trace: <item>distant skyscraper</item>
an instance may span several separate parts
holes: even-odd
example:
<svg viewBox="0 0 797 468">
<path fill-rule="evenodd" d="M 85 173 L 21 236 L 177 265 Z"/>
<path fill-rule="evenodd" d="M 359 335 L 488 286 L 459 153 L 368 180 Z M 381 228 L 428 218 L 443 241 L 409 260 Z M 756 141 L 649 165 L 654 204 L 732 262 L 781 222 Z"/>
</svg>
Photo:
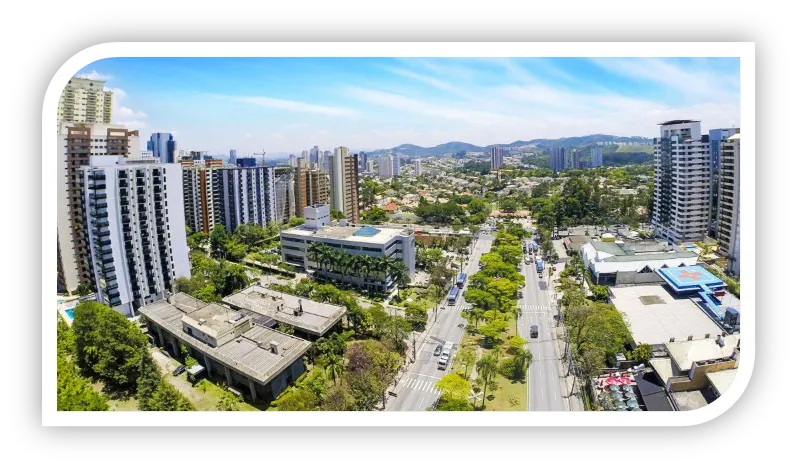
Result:
<svg viewBox="0 0 797 468">
<path fill-rule="evenodd" d="M 416 159 L 414 162 L 414 173 L 415 177 L 417 177 L 421 176 L 422 172 L 421 161 L 420 159 Z"/>
<path fill-rule="evenodd" d="M 719 180 L 717 224 L 717 239 L 719 246 L 719 253 L 728 256 L 728 270 L 734 275 L 740 275 L 739 251 L 739 207 L 740 185 L 740 133 L 736 133 L 725 140 L 721 146 L 721 157 L 719 167 Z"/>
<path fill-rule="evenodd" d="M 359 169 L 358 167 L 359 172 L 363 172 L 367 170 L 368 156 L 365 152 L 361 152 L 358 157 L 359 165 Z"/>
<path fill-rule="evenodd" d="M 237 151 L 234 149 L 230 149 L 229 152 L 230 153 L 228 162 L 230 163 L 228 164 L 235 165 L 236 163 L 237 155 Z"/>
<path fill-rule="evenodd" d="M 595 168 L 604 166 L 603 165 L 602 147 L 591 148 L 591 167 Z"/>
<path fill-rule="evenodd" d="M 383 155 L 379 160 L 379 176 L 385 178 L 390 178 L 394 177 L 394 165 L 393 160 L 394 156 L 390 155 Z"/>
<path fill-rule="evenodd" d="M 309 154 L 308 150 L 303 150 L 301 154 L 301 157 L 303 157 L 307 159 L 309 158 Z"/>
<path fill-rule="evenodd" d="M 566 161 L 566 152 L 565 148 L 560 147 L 556 148 L 550 148 L 551 160 L 551 167 L 554 173 L 560 172 L 565 169 Z"/>
<path fill-rule="evenodd" d="M 719 175 L 721 163 L 721 148 L 723 143 L 731 136 L 739 132 L 740 128 L 725 128 L 721 129 L 713 129 L 709 130 L 709 142 L 711 157 L 710 169 L 711 179 L 710 191 L 711 193 L 711 216 L 709 230 L 709 236 L 715 237 L 717 235 L 716 228 L 716 224 L 718 209 Z"/>
<path fill-rule="evenodd" d="M 393 155 L 393 162 L 392 160 L 393 168 L 393 177 L 397 177 L 401 175 L 401 170 L 400 172 L 401 164 L 401 159 L 399 155 Z"/>
<path fill-rule="evenodd" d="M 240 158 L 236 158 L 236 166 L 239 167 L 255 167 L 257 166 L 257 162 L 256 158 L 252 157 L 244 157 Z"/>
<path fill-rule="evenodd" d="M 366 171 L 371 174 L 373 174 L 375 173 L 376 161 L 372 160 L 370 160 L 367 162 L 367 166 Z"/>
<path fill-rule="evenodd" d="M 344 158 L 348 157 L 348 148 L 344 147 L 337 147 L 335 151 L 330 172 L 331 178 L 332 208 L 342 212 L 345 210 L 344 187 L 344 176 L 343 172 L 344 166 Z"/>
<path fill-rule="evenodd" d="M 491 148 L 491 170 L 498 170 L 503 168 L 503 159 L 502 148 L 499 146 L 495 146 Z"/>
<path fill-rule="evenodd" d="M 314 146 L 310 151 L 309 154 L 309 162 L 311 163 L 318 164 L 320 151 L 318 146 Z M 305 161 L 308 161 L 308 159 L 305 159 Z"/>
<path fill-rule="evenodd" d="M 571 153 L 571 167 L 574 169 L 579 169 L 581 168 L 580 161 L 580 152 L 579 150 L 574 148 Z"/>
<path fill-rule="evenodd" d="M 330 173 L 332 164 L 332 159 L 333 155 L 331 151 L 327 150 L 324 153 L 319 165 L 321 170 Z"/>
<path fill-rule="evenodd" d="M 295 180 L 293 172 L 299 170 L 283 166 L 274 168 L 275 184 L 275 221 L 279 223 L 287 223 L 296 211 L 296 201 Z"/>
<path fill-rule="evenodd" d="M 297 159 L 295 155 L 294 154 L 290 154 L 289 157 L 289 166 L 292 167 L 297 167 Z M 306 157 L 305 159 L 303 155 L 302 158 L 302 159 L 306 160 Z"/>
<path fill-rule="evenodd" d="M 153 133 L 147 143 L 147 150 L 152 152 L 155 158 L 159 159 L 161 163 L 176 163 L 175 157 L 176 143 L 171 133 Z"/>
<path fill-rule="evenodd" d="M 660 124 L 661 137 L 654 139 L 654 152 L 655 184 L 652 222 L 656 235 L 664 238 L 673 243 L 702 240 L 708 233 L 710 213 L 710 155 L 708 135 L 701 135 L 700 121 L 691 120 L 673 120 Z"/>
<path fill-rule="evenodd" d="M 99 123 L 110 124 L 112 119 L 112 91 L 104 89 L 105 81 L 93 80 L 81 78 L 72 78 L 67 84 L 60 95 L 58 107 L 58 131 L 61 123 Z"/>
</svg>

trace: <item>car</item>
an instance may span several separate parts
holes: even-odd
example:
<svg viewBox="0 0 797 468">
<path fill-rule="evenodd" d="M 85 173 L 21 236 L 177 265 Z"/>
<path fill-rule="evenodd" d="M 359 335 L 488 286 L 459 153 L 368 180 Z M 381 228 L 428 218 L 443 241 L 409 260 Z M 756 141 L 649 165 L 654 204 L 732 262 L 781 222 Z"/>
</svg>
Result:
<svg viewBox="0 0 797 468">
<path fill-rule="evenodd" d="M 552 266 L 552 271 L 556 271 L 556 266 L 554 266 L 556 265 Z"/>
<path fill-rule="evenodd" d="M 541 272 L 539 273 L 538 274 L 538 278 L 542 279 L 542 277 L 543 277 Z"/>
<path fill-rule="evenodd" d="M 185 372 L 186 368 L 186 366 L 184 365 L 179 365 L 173 372 L 173 376 L 178 376 L 184 372 Z"/>
<path fill-rule="evenodd" d="M 526 266 L 527 265 L 530 265 L 531 263 L 530 259 L 527 258 L 525 261 Z"/>
<path fill-rule="evenodd" d="M 523 298 L 523 294 L 522 291 L 518 291 L 518 298 Z"/>
<path fill-rule="evenodd" d="M 442 356 L 438 362 L 438 369 L 441 370 L 445 370 L 447 367 L 449 360 L 448 356 Z"/>
<path fill-rule="evenodd" d="M 530 338 L 537 338 L 538 336 L 538 326 L 536 325 L 532 325 L 530 328 Z"/>
<path fill-rule="evenodd" d="M 438 344 L 435 349 L 434 352 L 434 356 L 438 356 L 441 354 L 443 347 L 441 344 Z"/>
</svg>

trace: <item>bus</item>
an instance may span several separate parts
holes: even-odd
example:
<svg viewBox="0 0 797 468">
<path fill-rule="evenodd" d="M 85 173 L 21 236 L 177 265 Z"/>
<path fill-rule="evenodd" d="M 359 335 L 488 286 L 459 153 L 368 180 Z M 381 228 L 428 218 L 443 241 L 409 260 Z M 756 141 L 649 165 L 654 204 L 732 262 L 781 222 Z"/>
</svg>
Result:
<svg viewBox="0 0 797 468">
<path fill-rule="evenodd" d="M 448 304 L 450 305 L 454 305 L 458 297 L 460 291 L 459 287 L 455 286 L 451 291 L 448 297 Z"/>
<path fill-rule="evenodd" d="M 458 277 L 457 282 L 456 284 L 458 288 L 462 289 L 467 279 L 467 275 L 465 273 L 461 273 Z"/>
<path fill-rule="evenodd" d="M 537 263 L 537 271 L 538 273 L 543 271 L 544 265 L 544 264 L 543 260 L 538 260 Z"/>
</svg>

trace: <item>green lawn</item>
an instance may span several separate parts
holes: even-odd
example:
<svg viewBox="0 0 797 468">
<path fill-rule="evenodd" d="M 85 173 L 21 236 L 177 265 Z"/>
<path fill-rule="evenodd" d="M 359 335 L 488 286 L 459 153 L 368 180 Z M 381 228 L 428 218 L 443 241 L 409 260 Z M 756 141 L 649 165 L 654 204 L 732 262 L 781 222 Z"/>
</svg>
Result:
<svg viewBox="0 0 797 468">
<path fill-rule="evenodd" d="M 493 395 L 488 394 L 486 405 L 486 411 L 527 411 L 528 393 L 526 382 L 513 382 L 498 374 L 495 379 L 495 383 L 499 386 Z"/>
<path fill-rule="evenodd" d="M 640 152 L 649 154 L 653 154 L 653 146 L 635 145 L 629 145 L 627 146 L 618 146 L 617 153 L 638 153 Z"/>
</svg>

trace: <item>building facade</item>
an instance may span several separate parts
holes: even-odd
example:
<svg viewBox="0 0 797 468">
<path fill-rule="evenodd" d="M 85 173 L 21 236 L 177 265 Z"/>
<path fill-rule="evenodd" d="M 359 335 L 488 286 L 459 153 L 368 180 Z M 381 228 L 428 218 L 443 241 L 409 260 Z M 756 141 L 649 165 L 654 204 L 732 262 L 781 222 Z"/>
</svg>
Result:
<svg viewBox="0 0 797 468">
<path fill-rule="evenodd" d="M 283 167 L 277 167 L 274 169 L 275 179 L 275 221 L 279 223 L 287 223 L 296 211 L 296 196 L 294 172 L 298 172 L 299 168 Z"/>
<path fill-rule="evenodd" d="M 421 160 L 417 159 L 414 162 L 414 176 L 417 177 L 421 176 L 422 172 Z"/>
<path fill-rule="evenodd" d="M 574 169 L 580 169 L 581 167 L 580 156 L 580 152 L 579 150 L 574 148 L 571 152 L 571 168 Z"/>
<path fill-rule="evenodd" d="M 319 169 L 309 169 L 305 167 L 298 167 L 294 173 L 295 209 L 292 216 L 299 217 L 304 217 L 304 207 L 317 204 L 330 204 L 330 182 L 328 174 Z"/>
<path fill-rule="evenodd" d="M 553 172 L 556 173 L 564 170 L 566 166 L 566 152 L 565 148 L 558 147 L 560 148 L 550 148 L 551 160 L 551 167 Z"/>
<path fill-rule="evenodd" d="M 314 244 L 323 244 L 336 251 L 355 256 L 366 256 L 388 260 L 399 260 L 404 263 L 410 282 L 414 281 L 415 265 L 415 239 L 413 230 L 354 225 L 343 222 L 336 226 L 330 225 L 329 205 L 313 205 L 305 208 L 305 225 L 282 231 L 280 235 L 281 250 L 284 261 L 306 271 L 310 271 L 320 276 L 356 285 L 363 288 L 385 291 L 392 289 L 397 284 L 384 265 L 371 263 L 369 267 L 345 270 L 339 265 L 334 265 L 315 256 L 311 247 Z"/>
<path fill-rule="evenodd" d="M 394 156 L 390 155 L 385 155 L 380 158 L 378 166 L 379 176 L 385 178 L 390 178 L 394 177 L 394 165 L 393 160 Z"/>
<path fill-rule="evenodd" d="M 709 229 L 709 236 L 716 237 L 717 233 L 719 186 L 722 147 L 729 137 L 741 132 L 739 128 L 723 128 L 721 129 L 713 129 L 709 130 L 709 147 L 711 160 L 710 165 L 711 183 L 710 187 L 711 215 Z"/>
<path fill-rule="evenodd" d="M 392 158 L 392 164 L 393 168 L 392 169 L 393 177 L 399 177 L 401 174 L 401 157 L 398 155 L 393 155 Z"/>
<path fill-rule="evenodd" d="M 232 233 L 241 224 L 257 224 L 265 227 L 269 222 L 276 222 L 276 203 L 274 167 L 256 167 L 225 167 L 215 168 L 218 199 L 218 217 L 216 222 L 224 225 L 228 232 Z"/>
<path fill-rule="evenodd" d="M 602 148 L 597 147 L 591 149 L 591 167 L 594 168 L 603 167 L 603 161 Z"/>
<path fill-rule="evenodd" d="M 186 225 L 194 232 L 202 232 L 210 234 L 215 226 L 218 209 L 218 193 L 217 174 L 212 167 L 190 164 L 192 165 L 183 165 L 183 195 Z"/>
<path fill-rule="evenodd" d="M 674 243 L 702 240 L 708 233 L 710 213 L 710 156 L 708 135 L 700 135 L 700 121 L 688 120 L 674 120 L 660 124 L 661 137 L 654 139 L 654 160 L 655 180 L 652 222 L 656 235 Z"/>
<path fill-rule="evenodd" d="M 229 156 L 228 163 L 232 165 L 236 165 L 237 153 L 238 152 L 234 149 L 230 149 L 229 152 Z"/>
<path fill-rule="evenodd" d="M 739 252 L 739 207 L 740 185 L 740 132 L 729 137 L 721 146 L 721 157 L 719 169 L 719 179 L 717 225 L 717 239 L 719 246 L 719 253 L 728 256 L 728 271 L 737 277 L 740 273 Z"/>
<path fill-rule="evenodd" d="M 358 165 L 358 160 L 357 155 L 349 155 L 348 148 L 344 147 L 336 147 L 330 176 L 331 200 L 333 208 L 342 212 L 350 222 L 356 223 L 359 222 L 359 177 L 357 169 Z"/>
<path fill-rule="evenodd" d="M 127 157 L 137 157 L 140 153 L 139 134 L 137 130 L 129 130 L 123 127 L 96 123 L 78 124 L 61 123 L 57 137 L 58 145 L 57 229 L 58 235 L 58 290 L 64 292 L 76 290 L 80 283 L 91 283 L 92 279 L 88 257 L 87 232 L 85 222 L 84 195 L 80 183 L 79 168 L 88 165 L 92 157 L 108 155 Z"/>
<path fill-rule="evenodd" d="M 164 298 L 173 289 L 175 278 L 191 276 L 186 235 L 183 202 L 182 168 L 175 164 L 160 164 L 154 159 L 125 160 L 117 156 L 92 157 L 92 165 L 82 167 L 79 171 L 84 197 L 90 271 L 97 301 L 108 305 L 128 316 L 134 316 L 139 307 Z"/>
<path fill-rule="evenodd" d="M 503 168 L 503 158 L 502 147 L 496 146 L 491 148 L 491 170 L 498 170 Z"/>
<path fill-rule="evenodd" d="M 176 143 L 171 133 L 153 133 L 147 143 L 147 150 L 152 152 L 154 157 L 158 159 L 162 163 L 172 163 L 179 162 L 175 159 Z"/>
<path fill-rule="evenodd" d="M 57 130 L 61 131 L 61 123 L 99 123 L 110 124 L 112 120 L 112 91 L 104 89 L 105 81 L 87 79 L 74 77 L 69 81 L 60 95 L 57 113 Z"/>
</svg>

